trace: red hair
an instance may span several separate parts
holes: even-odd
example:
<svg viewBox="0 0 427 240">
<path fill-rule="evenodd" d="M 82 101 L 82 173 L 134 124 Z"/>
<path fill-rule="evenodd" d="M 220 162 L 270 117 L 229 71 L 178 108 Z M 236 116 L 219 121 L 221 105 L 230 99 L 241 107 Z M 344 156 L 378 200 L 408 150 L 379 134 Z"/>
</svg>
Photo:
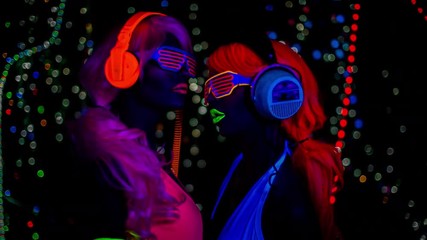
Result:
<svg viewBox="0 0 427 240">
<path fill-rule="evenodd" d="M 322 230 L 323 239 L 327 240 L 339 238 L 340 234 L 334 219 L 334 209 L 332 204 L 334 201 L 334 193 L 343 185 L 343 169 L 340 152 L 331 144 L 310 138 L 314 132 L 322 128 L 327 118 L 319 96 L 319 90 L 318 85 L 313 73 L 302 57 L 285 43 L 272 40 L 272 44 L 278 63 L 286 65 L 291 67 L 300 73 L 301 81 L 304 91 L 304 97 L 302 105 L 298 112 L 290 118 L 281 121 L 281 127 L 286 133 L 288 138 L 298 143 L 295 148 L 291 158 L 296 169 L 306 178 L 310 195 L 318 216 L 318 220 Z M 221 46 L 211 54 L 207 61 L 208 68 L 210 75 L 229 70 L 240 74 L 247 77 L 253 77 L 262 69 L 268 65 L 257 54 L 244 44 L 236 42 Z"/>
</svg>

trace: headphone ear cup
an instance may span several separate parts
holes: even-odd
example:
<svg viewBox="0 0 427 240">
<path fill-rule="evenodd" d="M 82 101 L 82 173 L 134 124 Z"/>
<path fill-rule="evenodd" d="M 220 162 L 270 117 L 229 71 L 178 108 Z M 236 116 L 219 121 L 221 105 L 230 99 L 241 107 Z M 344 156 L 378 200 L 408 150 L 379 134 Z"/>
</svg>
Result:
<svg viewBox="0 0 427 240">
<path fill-rule="evenodd" d="M 104 70 L 105 70 L 105 74 L 110 84 L 117 88 L 128 88 L 135 84 L 140 74 L 139 62 L 135 56 L 131 52 L 125 51 L 119 54 L 111 54 L 108 58 L 106 62 Z"/>
<path fill-rule="evenodd" d="M 291 117 L 298 111 L 302 104 L 303 100 L 303 89 L 301 85 L 300 80 L 295 74 L 286 67 L 278 64 L 273 64 L 264 69 L 254 78 L 252 90 L 252 99 L 257 110 L 261 115 L 267 118 L 281 120 Z"/>
</svg>

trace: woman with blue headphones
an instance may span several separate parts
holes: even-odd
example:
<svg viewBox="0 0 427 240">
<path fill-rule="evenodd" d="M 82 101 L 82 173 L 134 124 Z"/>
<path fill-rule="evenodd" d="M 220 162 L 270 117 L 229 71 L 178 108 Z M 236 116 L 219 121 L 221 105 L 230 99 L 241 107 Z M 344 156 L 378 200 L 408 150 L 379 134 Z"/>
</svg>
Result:
<svg viewBox="0 0 427 240">
<path fill-rule="evenodd" d="M 219 133 L 241 152 L 234 161 L 220 188 L 217 200 L 213 208 L 212 218 L 212 239 L 219 240 L 244 239 L 314 239 L 331 240 L 342 239 L 334 218 L 335 193 L 343 186 L 343 171 L 340 150 L 332 144 L 316 139 L 313 134 L 322 128 L 326 119 L 319 95 L 319 90 L 315 77 L 303 59 L 285 43 L 265 38 L 251 45 L 243 42 L 233 42 L 220 46 L 206 59 L 210 77 L 205 82 L 204 99 Z M 263 49 L 262 54 L 255 49 Z"/>
</svg>

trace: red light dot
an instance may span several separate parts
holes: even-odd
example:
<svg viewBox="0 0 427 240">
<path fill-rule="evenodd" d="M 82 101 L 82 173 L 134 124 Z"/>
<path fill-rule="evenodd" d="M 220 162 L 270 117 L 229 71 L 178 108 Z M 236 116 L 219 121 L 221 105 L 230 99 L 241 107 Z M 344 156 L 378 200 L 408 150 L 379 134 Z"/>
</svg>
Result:
<svg viewBox="0 0 427 240">
<path fill-rule="evenodd" d="M 310 12 L 310 8 L 306 6 L 303 8 L 303 12 L 307 14 L 308 13 Z"/>
<path fill-rule="evenodd" d="M 361 9 L 361 5 L 359 4 L 354 4 L 354 9 L 356 10 L 360 10 Z"/>
<path fill-rule="evenodd" d="M 344 98 L 342 101 L 342 102 L 344 106 L 348 106 L 350 103 L 350 102 L 349 98 Z"/>
<path fill-rule="evenodd" d="M 330 196 L 329 200 L 330 204 L 334 204 L 336 201 L 336 200 L 335 196 Z"/>
<path fill-rule="evenodd" d="M 338 134 L 338 138 L 343 139 L 345 137 L 345 133 L 344 130 L 339 130 L 337 136 Z"/>
<path fill-rule="evenodd" d="M 33 221 L 29 221 L 28 220 L 27 225 L 29 228 L 33 228 L 34 226 Z"/>
<path fill-rule="evenodd" d="M 338 187 L 337 189 L 337 187 L 333 187 L 331 191 L 333 193 L 337 192 Z"/>
<path fill-rule="evenodd" d="M 347 123 L 347 120 L 343 119 L 341 120 L 340 121 L 340 126 L 342 127 L 346 127 Z"/>
<path fill-rule="evenodd" d="M 359 14 L 354 14 L 352 15 L 353 19 L 353 20 L 357 21 L 359 18 Z"/>
</svg>

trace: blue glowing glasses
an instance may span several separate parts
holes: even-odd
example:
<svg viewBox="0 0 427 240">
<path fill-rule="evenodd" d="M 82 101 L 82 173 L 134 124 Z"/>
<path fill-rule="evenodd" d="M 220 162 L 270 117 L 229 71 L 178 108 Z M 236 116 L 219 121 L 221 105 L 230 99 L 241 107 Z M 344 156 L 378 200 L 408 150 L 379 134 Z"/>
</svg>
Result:
<svg viewBox="0 0 427 240">
<path fill-rule="evenodd" d="M 251 86 L 252 79 L 240 75 L 234 72 L 230 71 L 226 71 L 215 75 L 208 79 L 205 83 L 204 93 L 205 105 L 208 105 L 207 97 L 211 94 L 216 98 L 221 98 L 230 95 L 236 87 L 241 86 Z"/>
<path fill-rule="evenodd" d="M 196 62 L 194 58 L 186 52 L 180 49 L 174 47 L 166 46 L 162 46 L 156 50 L 152 57 L 159 65 L 162 69 L 174 72 L 179 72 L 184 66 L 186 71 L 190 77 L 196 77 Z"/>
</svg>

